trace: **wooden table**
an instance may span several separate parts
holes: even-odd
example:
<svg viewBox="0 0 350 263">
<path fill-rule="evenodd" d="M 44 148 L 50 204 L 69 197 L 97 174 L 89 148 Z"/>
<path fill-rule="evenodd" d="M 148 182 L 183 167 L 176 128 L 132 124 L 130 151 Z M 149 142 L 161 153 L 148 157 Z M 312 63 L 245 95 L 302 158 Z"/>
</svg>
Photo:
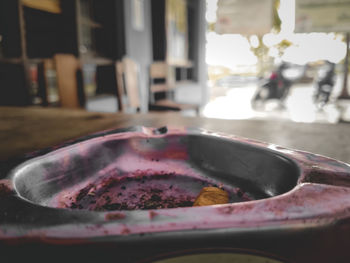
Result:
<svg viewBox="0 0 350 263">
<path fill-rule="evenodd" d="M 28 108 L 0 107 L 0 162 L 32 151 L 55 145 L 68 140 L 106 129 L 128 127 L 138 125 L 153 127 L 169 126 L 178 127 L 182 126 L 203 128 L 212 131 L 228 133 L 276 144 L 289 148 L 303 150 L 331 157 L 345 162 L 350 163 L 350 124 L 305 124 L 282 121 L 238 120 L 223 120 L 195 117 L 184 117 L 177 113 L 142 114 L 100 113 L 94 113 L 83 111 L 52 108 L 45 109 L 41 108 Z"/>
</svg>

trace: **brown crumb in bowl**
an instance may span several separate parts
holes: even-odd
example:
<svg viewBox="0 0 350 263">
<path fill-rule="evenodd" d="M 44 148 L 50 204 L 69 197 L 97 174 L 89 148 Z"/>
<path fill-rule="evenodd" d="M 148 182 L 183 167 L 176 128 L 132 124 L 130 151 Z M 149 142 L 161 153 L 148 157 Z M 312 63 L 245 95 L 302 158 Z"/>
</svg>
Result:
<svg viewBox="0 0 350 263">
<path fill-rule="evenodd" d="M 224 190 L 216 187 L 204 187 L 199 194 L 196 199 L 193 205 L 194 206 L 204 206 L 220 204 L 224 204 L 229 203 L 229 197 L 228 193 Z"/>
</svg>

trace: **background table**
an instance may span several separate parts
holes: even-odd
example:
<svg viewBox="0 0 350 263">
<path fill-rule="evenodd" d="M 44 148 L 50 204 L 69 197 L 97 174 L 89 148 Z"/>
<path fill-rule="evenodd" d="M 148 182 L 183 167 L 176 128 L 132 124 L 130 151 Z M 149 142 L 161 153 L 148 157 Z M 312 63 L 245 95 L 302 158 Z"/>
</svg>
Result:
<svg viewBox="0 0 350 263">
<path fill-rule="evenodd" d="M 95 132 L 107 129 L 128 127 L 138 125 L 153 127 L 169 126 L 176 127 L 196 127 L 218 132 L 222 132 L 276 144 L 284 147 L 308 151 L 326 156 L 350 163 L 350 124 L 309 124 L 284 121 L 238 120 L 223 120 L 195 117 L 184 117 L 177 113 L 142 114 L 102 113 L 94 113 L 77 110 L 70 110 L 55 108 L 30 108 L 0 107 L 0 161 L 5 161 L 32 151 L 55 145 L 59 143 Z"/>
</svg>

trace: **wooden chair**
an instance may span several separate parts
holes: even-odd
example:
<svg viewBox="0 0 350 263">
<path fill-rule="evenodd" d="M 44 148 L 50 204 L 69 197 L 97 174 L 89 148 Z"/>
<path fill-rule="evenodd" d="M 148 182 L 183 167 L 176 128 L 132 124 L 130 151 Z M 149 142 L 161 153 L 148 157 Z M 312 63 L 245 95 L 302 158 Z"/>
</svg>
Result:
<svg viewBox="0 0 350 263">
<path fill-rule="evenodd" d="M 175 82 L 176 82 L 175 78 L 174 69 L 164 62 L 155 62 L 150 65 L 149 75 L 150 77 L 149 100 L 149 111 L 174 111 L 195 110 L 196 114 L 199 115 L 199 105 L 193 104 L 188 104 L 176 102 L 174 98 L 175 86 L 176 88 Z"/>
<path fill-rule="evenodd" d="M 57 85 L 58 89 L 60 103 L 61 107 L 72 108 L 79 108 L 84 107 L 85 99 L 83 87 L 82 72 L 80 64 L 78 59 L 74 55 L 68 54 L 56 54 L 53 59 L 56 72 Z"/>
<path fill-rule="evenodd" d="M 118 102 L 122 111 L 125 112 L 139 112 L 141 107 L 139 85 L 139 67 L 137 63 L 133 60 L 129 58 L 125 57 L 122 61 L 118 61 L 116 64 L 116 70 L 118 93 Z"/>
</svg>

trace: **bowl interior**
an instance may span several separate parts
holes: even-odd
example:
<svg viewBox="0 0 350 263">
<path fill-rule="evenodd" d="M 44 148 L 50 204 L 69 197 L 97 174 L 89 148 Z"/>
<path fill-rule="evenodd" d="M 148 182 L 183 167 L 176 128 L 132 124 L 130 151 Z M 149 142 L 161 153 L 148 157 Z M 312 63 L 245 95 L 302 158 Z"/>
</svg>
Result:
<svg viewBox="0 0 350 263">
<path fill-rule="evenodd" d="M 30 160 L 15 170 L 13 179 L 16 190 L 21 197 L 35 204 L 57 208 L 76 209 L 85 209 L 97 211 L 148 209 L 170 208 L 191 206 L 202 188 L 206 186 L 217 186 L 229 192 L 230 202 L 238 202 L 262 199 L 271 197 L 285 193 L 295 187 L 300 173 L 298 167 L 293 161 L 282 155 L 268 149 L 226 138 L 200 134 L 151 136 L 136 133 L 130 137 L 121 136 L 117 134 L 87 140 L 49 153 L 43 156 Z"/>
</svg>

